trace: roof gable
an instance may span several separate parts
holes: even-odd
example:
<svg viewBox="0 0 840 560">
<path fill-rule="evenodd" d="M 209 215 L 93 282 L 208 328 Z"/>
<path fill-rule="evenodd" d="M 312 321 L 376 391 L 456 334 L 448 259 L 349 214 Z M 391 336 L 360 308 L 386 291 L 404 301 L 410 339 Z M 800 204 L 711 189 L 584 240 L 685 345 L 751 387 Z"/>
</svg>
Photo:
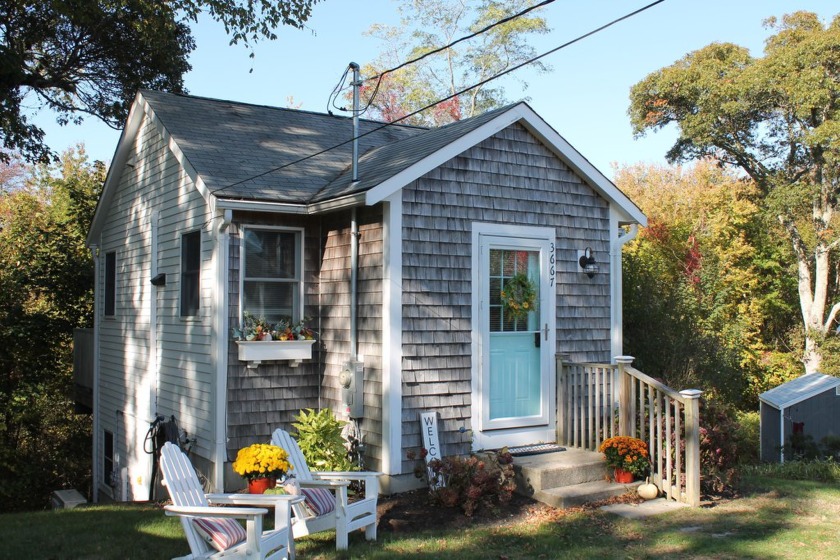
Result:
<svg viewBox="0 0 840 560">
<path fill-rule="evenodd" d="M 369 163 L 390 157 L 402 157 L 406 164 L 389 177 L 375 177 L 371 182 L 360 172 L 360 188 L 366 191 L 366 203 L 372 204 L 383 200 L 412 181 L 512 124 L 518 121 L 605 199 L 616 206 L 622 216 L 622 223 L 637 223 L 643 226 L 647 224 L 647 217 L 632 201 L 540 117 L 525 102 L 492 111 L 479 116 L 425 132 L 402 142 L 400 146 L 385 146 L 365 156 Z"/>
</svg>

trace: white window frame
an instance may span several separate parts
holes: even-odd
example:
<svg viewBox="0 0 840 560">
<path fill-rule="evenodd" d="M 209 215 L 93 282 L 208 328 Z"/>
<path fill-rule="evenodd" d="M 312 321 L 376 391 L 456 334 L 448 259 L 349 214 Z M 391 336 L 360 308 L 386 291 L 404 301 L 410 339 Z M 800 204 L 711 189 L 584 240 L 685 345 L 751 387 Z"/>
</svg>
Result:
<svg viewBox="0 0 840 560">
<path fill-rule="evenodd" d="M 295 281 L 298 285 L 298 293 L 299 309 L 293 311 L 292 321 L 296 322 L 303 319 L 304 297 L 304 228 L 276 226 L 248 225 L 243 225 L 240 229 L 240 263 L 239 286 L 239 311 L 240 321 L 242 320 L 245 312 L 244 303 L 244 290 L 247 253 L 245 244 L 246 234 L 247 230 L 258 231 L 275 231 L 296 233 L 298 237 L 295 259 L 295 268 L 299 276 Z"/>
</svg>

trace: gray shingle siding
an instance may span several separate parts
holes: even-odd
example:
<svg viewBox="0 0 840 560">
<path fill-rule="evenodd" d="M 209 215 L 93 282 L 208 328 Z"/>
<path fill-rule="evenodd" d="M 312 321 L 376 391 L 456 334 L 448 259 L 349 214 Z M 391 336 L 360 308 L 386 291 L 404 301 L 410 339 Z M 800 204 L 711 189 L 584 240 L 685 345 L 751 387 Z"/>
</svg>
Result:
<svg viewBox="0 0 840 560">
<path fill-rule="evenodd" d="M 403 405 L 402 424 L 403 444 L 406 451 L 420 448 L 419 412 L 435 410 L 441 417 L 440 436 L 444 456 L 469 452 L 470 444 L 470 426 L 472 369 L 471 358 L 471 239 L 472 221 L 555 227 L 557 264 L 557 349 L 579 360 L 608 361 L 610 344 L 610 297 L 607 261 L 609 253 L 609 205 L 523 127 L 517 124 L 503 130 L 413 182 L 403 190 Z M 603 272 L 590 279 L 578 272 L 577 250 L 590 246 L 601 260 Z M 411 472 L 415 464 L 403 457 L 402 472 Z"/>
</svg>

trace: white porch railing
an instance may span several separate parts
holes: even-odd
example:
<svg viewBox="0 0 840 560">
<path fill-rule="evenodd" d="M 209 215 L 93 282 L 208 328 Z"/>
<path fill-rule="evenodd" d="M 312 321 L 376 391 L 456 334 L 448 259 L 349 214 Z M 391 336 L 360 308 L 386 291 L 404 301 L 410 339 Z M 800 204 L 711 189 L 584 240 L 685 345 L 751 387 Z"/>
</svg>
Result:
<svg viewBox="0 0 840 560">
<path fill-rule="evenodd" d="M 617 357 L 617 364 L 571 363 L 557 357 L 558 380 L 557 385 L 557 442 L 563 445 L 597 451 L 603 440 L 616 435 L 627 435 L 637 437 L 647 443 L 652 464 L 651 479 L 668 499 L 684 502 L 697 507 L 700 502 L 699 405 L 700 390 L 676 391 L 631 367 L 632 357 Z"/>
</svg>

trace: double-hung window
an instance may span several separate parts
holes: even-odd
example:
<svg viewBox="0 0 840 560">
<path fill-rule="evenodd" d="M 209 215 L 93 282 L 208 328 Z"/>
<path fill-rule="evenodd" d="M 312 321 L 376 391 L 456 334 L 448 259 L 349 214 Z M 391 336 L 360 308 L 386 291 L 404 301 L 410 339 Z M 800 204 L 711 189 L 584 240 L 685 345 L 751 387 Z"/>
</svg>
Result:
<svg viewBox="0 0 840 560">
<path fill-rule="evenodd" d="M 241 294 L 242 310 L 271 322 L 276 322 L 282 319 L 296 321 L 302 317 L 301 299 L 302 295 L 302 234 L 300 230 L 258 228 L 244 228 L 242 239 L 242 287 Z"/>
</svg>

